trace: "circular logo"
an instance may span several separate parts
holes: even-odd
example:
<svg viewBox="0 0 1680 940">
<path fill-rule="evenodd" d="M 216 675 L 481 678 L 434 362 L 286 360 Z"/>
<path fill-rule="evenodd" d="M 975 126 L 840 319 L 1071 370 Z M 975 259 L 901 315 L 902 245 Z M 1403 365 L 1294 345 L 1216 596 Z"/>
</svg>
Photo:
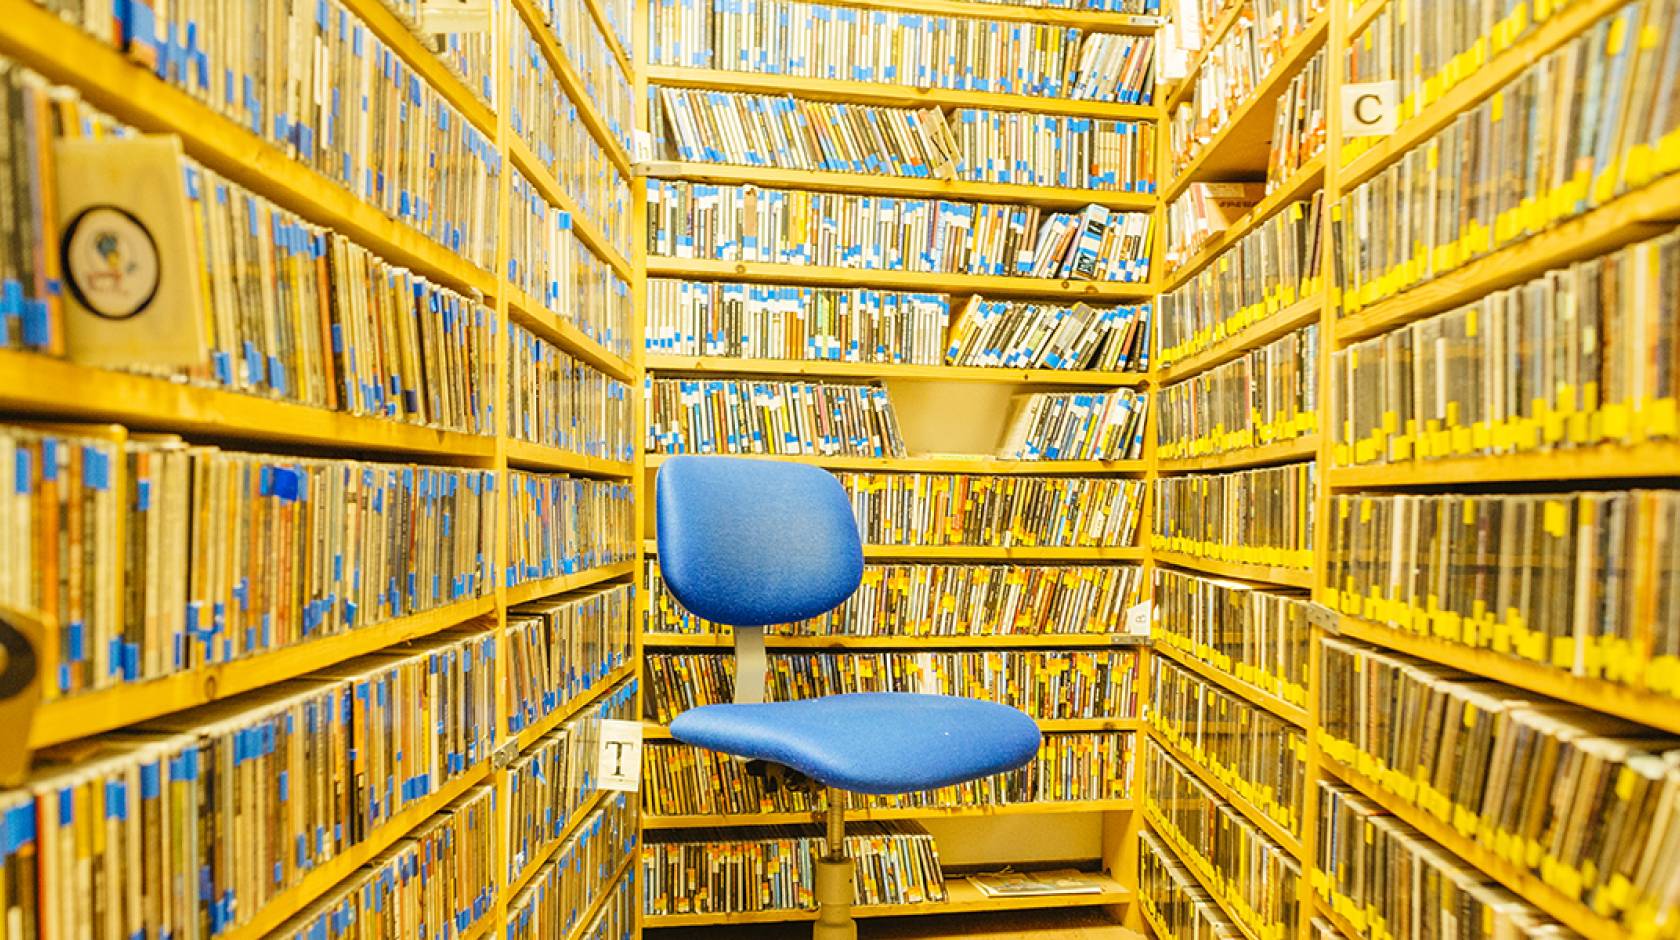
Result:
<svg viewBox="0 0 1680 940">
<path fill-rule="evenodd" d="M 98 205 L 82 210 L 70 224 L 63 239 L 62 260 L 68 283 L 77 301 L 99 317 L 116 320 L 129 319 L 143 311 L 156 295 L 160 281 L 161 261 L 155 241 L 140 220 L 125 210 L 113 206 Z"/>
</svg>

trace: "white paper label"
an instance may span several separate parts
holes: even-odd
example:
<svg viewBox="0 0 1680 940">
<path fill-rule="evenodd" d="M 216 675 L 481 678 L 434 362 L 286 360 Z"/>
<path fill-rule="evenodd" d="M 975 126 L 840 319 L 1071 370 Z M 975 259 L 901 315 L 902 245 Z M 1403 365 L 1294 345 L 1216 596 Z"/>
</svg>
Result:
<svg viewBox="0 0 1680 940">
<path fill-rule="evenodd" d="M 632 132 L 632 144 L 633 152 L 631 158 L 633 162 L 643 163 L 652 161 L 654 157 L 653 150 L 653 137 L 648 131 L 638 129 Z"/>
<path fill-rule="evenodd" d="M 598 774 L 601 790 L 633 792 L 639 791 L 642 742 L 642 724 L 636 721 L 602 719 L 600 723 L 600 744 L 598 754 Z"/>
<path fill-rule="evenodd" d="M 1392 134 L 1396 130 L 1399 99 L 1398 81 L 1387 81 L 1342 85 L 1342 129 L 1344 139 Z"/>
<path fill-rule="evenodd" d="M 1151 623 L 1152 606 L 1150 602 L 1145 601 L 1131 607 L 1127 612 L 1125 623 L 1127 633 L 1132 635 L 1141 636 L 1149 635 Z"/>
</svg>

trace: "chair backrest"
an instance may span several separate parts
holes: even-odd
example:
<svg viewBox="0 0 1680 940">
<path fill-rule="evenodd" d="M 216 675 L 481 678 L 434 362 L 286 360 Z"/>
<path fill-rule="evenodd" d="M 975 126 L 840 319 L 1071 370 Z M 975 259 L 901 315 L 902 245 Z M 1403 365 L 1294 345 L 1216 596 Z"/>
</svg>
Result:
<svg viewBox="0 0 1680 940">
<path fill-rule="evenodd" d="M 862 544 L 845 490 L 829 472 L 809 465 L 749 458 L 688 456 L 671 458 L 661 465 L 656 482 L 656 522 L 660 573 L 670 591 L 691 612 L 714 622 L 743 627 L 798 621 L 827 612 L 847 599 L 862 581 Z"/>
</svg>

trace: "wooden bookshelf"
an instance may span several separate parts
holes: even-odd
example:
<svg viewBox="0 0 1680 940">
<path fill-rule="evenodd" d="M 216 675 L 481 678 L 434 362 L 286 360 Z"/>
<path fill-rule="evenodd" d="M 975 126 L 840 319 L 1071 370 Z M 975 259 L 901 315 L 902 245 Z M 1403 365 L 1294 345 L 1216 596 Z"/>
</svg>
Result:
<svg viewBox="0 0 1680 940">
<path fill-rule="evenodd" d="M 896 11 L 933 16 L 964 17 L 1012 22 L 1038 23 L 1097 31 L 1148 34 L 1164 23 L 1164 16 L 1149 14 L 1135 14 L 1028 4 L 995 3 L 990 0 L 838 0 L 838 4 L 865 10 Z"/>
<path fill-rule="evenodd" d="M 347 12 L 412 71 L 417 84 L 429 87 L 458 112 L 451 120 L 473 126 L 507 162 L 489 181 L 502 212 L 484 236 L 496 255 L 481 268 L 288 155 L 286 148 L 221 115 L 108 43 L 83 31 L 32 0 L 0 0 L 0 53 L 53 82 L 73 87 L 89 104 L 144 132 L 176 135 L 193 161 L 312 223 L 333 230 L 392 264 L 459 293 L 478 296 L 501 323 L 515 320 L 600 371 L 634 386 L 641 381 L 640 355 L 620 355 L 502 282 L 509 255 L 506 214 L 511 166 L 525 172 L 552 205 L 571 214 L 580 242 L 638 288 L 642 272 L 565 191 L 475 87 L 462 79 L 383 0 L 343 0 Z M 46 355 L 0 349 L 0 409 L 8 422 L 104 422 L 250 450 L 505 470 L 510 467 L 622 479 L 642 492 L 639 460 L 607 461 L 513 440 L 506 434 L 469 435 L 135 374 L 90 368 Z M 504 657 L 508 606 L 636 574 L 636 559 L 511 587 L 501 587 L 507 522 L 505 500 L 497 499 L 495 541 L 485 549 L 485 563 L 497 583 L 481 597 L 226 662 L 42 703 L 22 732 L 28 749 L 59 745 L 242 696 L 255 700 L 266 689 L 373 653 L 396 652 L 460 626 L 486 631 Z M 461 795 L 481 785 L 506 786 L 487 749 L 477 764 L 391 816 L 367 836 L 262 905 L 240 896 L 238 904 L 252 919 L 220 935 L 235 940 L 268 936 L 309 904 L 328 895 Z M 579 73 L 529 0 L 515 0 L 514 9 L 523 16 L 584 122 L 628 181 L 629 155 L 610 133 Z M 621 682 L 640 675 L 639 655 L 598 680 L 591 688 L 516 736 L 494 728 L 498 760 L 573 716 L 586 713 Z M 494 898 L 469 927 L 450 924 L 466 940 L 494 937 L 504 930 L 508 902 L 505 831 L 496 817 L 493 859 L 483 859 Z M 477 389 L 502 415 L 507 396 L 506 339 L 499 333 L 484 353 L 495 364 L 493 384 Z M 597 0 L 582 0 L 592 20 L 629 78 L 636 71 Z M 642 188 L 632 184 L 625 228 L 639 241 Z M 571 932 L 580 938 L 614 886 L 608 881 Z M 605 800 L 597 795 L 569 819 L 568 834 Z M 505 682 L 494 683 L 497 722 L 508 715 Z M 489 33 L 505 62 L 505 34 L 498 28 Z M 637 857 L 633 851 L 613 878 L 623 878 Z M 528 881 L 540 861 L 519 876 Z"/>
<path fill-rule="evenodd" d="M 1043 733 L 1067 732 L 1143 732 L 1146 726 L 1143 720 L 1136 718 L 1047 719 L 1037 717 L 1036 722 Z M 668 727 L 653 721 L 643 721 L 643 737 L 648 740 L 673 740 Z"/>
<path fill-rule="evenodd" d="M 1285 721 L 1305 729 L 1311 726 L 1311 717 L 1305 709 L 1186 653 L 1165 642 L 1151 644 L 1154 654 L 1162 657 L 1233 694 Z"/>
<path fill-rule="evenodd" d="M 533 36 L 562 88 L 575 107 L 581 120 L 609 158 L 626 178 L 633 176 L 630 157 L 623 144 L 612 132 L 606 119 L 597 108 L 582 77 L 561 46 L 558 39 L 539 11 L 536 0 L 511 0 L 511 7 L 518 12 Z"/>
<path fill-rule="evenodd" d="M 1317 433 L 1303 437 L 1211 455 L 1170 460 L 1158 460 L 1155 469 L 1160 474 L 1219 471 L 1259 467 L 1313 458 L 1318 452 L 1320 441 Z"/>
<path fill-rule="evenodd" d="M 1499 482 L 1557 482 L 1560 488 L 1567 488 L 1571 483 L 1597 480 L 1671 477 L 1680 472 L 1680 441 L 1651 441 L 1630 445 L 1605 445 L 1506 455 L 1471 456 L 1354 467 L 1331 467 L 1326 476 L 1331 489 L 1351 490 L 1440 485 L 1459 485 Z"/>
<path fill-rule="evenodd" d="M 1344 193 L 1367 180 L 1379 171 L 1438 132 L 1460 114 L 1508 83 L 1526 68 L 1606 14 L 1623 5 L 1615 0 L 1579 0 L 1556 6 L 1553 16 L 1505 50 L 1495 50 L 1488 60 L 1417 115 L 1401 123 L 1395 131 L 1344 164 L 1337 175 L 1340 190 Z M 1359 28 L 1377 13 L 1381 5 L 1367 0 L 1360 10 L 1366 21 L 1354 21 Z"/>
<path fill-rule="evenodd" d="M 1257 229 L 1292 203 L 1309 198 L 1312 193 L 1322 188 L 1325 176 L 1325 156 L 1321 154 L 1310 160 L 1223 231 L 1216 234 L 1182 262 L 1164 273 L 1161 293 L 1169 293 L 1181 287 L 1247 235 Z"/>
<path fill-rule="evenodd" d="M 547 472 L 558 472 L 589 476 L 612 478 L 628 478 L 634 475 L 635 466 L 633 462 L 614 461 L 565 451 L 558 448 L 516 440 L 508 440 L 506 444 L 507 460 L 511 466 Z"/>
<path fill-rule="evenodd" d="M 605 348 L 599 341 L 585 333 L 580 327 L 545 307 L 539 300 L 522 291 L 507 287 L 504 291 L 512 319 L 597 369 L 619 380 L 629 382 L 636 378 L 638 374 L 629 361 Z"/>
<path fill-rule="evenodd" d="M 1169 205 L 1185 192 L 1192 182 L 1212 180 L 1225 181 L 1255 175 L 1264 176 L 1276 99 L 1326 41 L 1330 15 L 1326 12 L 1318 15 L 1300 34 L 1289 40 L 1269 72 L 1258 81 L 1252 94 L 1230 117 L 1226 124 L 1162 190 L 1162 202 Z M 1170 121 L 1171 107 L 1166 112 Z"/>
<path fill-rule="evenodd" d="M 220 935 L 228 940 L 254 940 L 267 936 L 293 915 L 327 893 L 340 882 L 376 858 L 392 845 L 457 798 L 486 780 L 490 769 L 487 762 L 481 761 L 434 792 L 399 811 L 364 839 L 311 871 L 297 884 L 271 899 L 249 921 Z"/>
<path fill-rule="evenodd" d="M 1155 550 L 1150 553 L 1153 561 L 1219 577 L 1233 578 L 1258 583 L 1308 589 L 1315 584 L 1316 574 L 1311 570 L 1247 564 L 1209 559 L 1173 552 Z"/>
<path fill-rule="evenodd" d="M 190 435 L 193 439 L 262 447 L 371 451 L 385 459 L 424 457 L 446 463 L 486 461 L 494 454 L 496 439 L 351 414 L 227 390 L 200 387 L 156 377 L 83 366 L 38 353 L 0 349 L 0 408 L 49 420 L 118 423 L 135 429 Z"/>
<path fill-rule="evenodd" d="M 950 806 L 904 807 L 847 806 L 847 822 L 930 819 L 961 819 L 1006 816 L 1042 816 L 1115 812 L 1131 812 L 1136 805 L 1129 799 L 1077 800 Z M 740 814 L 701 814 L 672 816 L 647 813 L 643 816 L 643 828 L 652 830 L 771 825 L 790 825 L 820 823 L 823 815 L 821 811 L 801 812 L 769 812 Z"/>
<path fill-rule="evenodd" d="M 1326 920 L 1347 938 L 1358 938 L 1365 935 L 1365 931 L 1359 929 L 1340 912 L 1335 910 L 1331 903 L 1315 893 L 1313 900 L 1313 914 Z"/>
<path fill-rule="evenodd" d="M 671 277 L 710 280 L 732 280 L 767 283 L 805 284 L 952 293 L 967 296 L 979 294 L 991 297 L 1035 297 L 1119 303 L 1148 300 L 1156 294 L 1150 282 L 1108 282 L 970 274 L 954 274 L 872 269 L 837 268 L 765 262 L 726 261 L 649 256 L 646 271 L 649 277 Z"/>
<path fill-rule="evenodd" d="M 647 77 L 649 85 L 792 96 L 843 103 L 891 107 L 969 108 L 1062 114 L 1110 120 L 1153 121 L 1158 117 L 1154 106 L 1095 101 L 1084 101 L 1005 93 L 774 74 L 668 66 L 648 66 Z"/>
<path fill-rule="evenodd" d="M 863 548 L 864 559 L 904 559 L 908 560 L 963 559 L 1002 561 L 1008 560 L 1077 561 L 1142 561 L 1146 555 L 1144 549 L 1127 547 L 1103 547 L 1017 546 L 1005 547 L 952 545 L 910 546 L 865 544 Z M 644 545 L 644 554 L 657 554 L 657 544 L 648 540 Z"/>
<path fill-rule="evenodd" d="M 1233 900 L 1225 890 L 1209 862 L 1194 852 L 1182 840 L 1174 828 L 1167 824 L 1165 818 L 1153 804 L 1145 799 L 1143 812 L 1154 833 L 1211 898 L 1230 923 L 1234 925 L 1246 940 L 1264 940 L 1248 922 L 1237 916 Z"/>
<path fill-rule="evenodd" d="M 1105 875 L 1090 873 L 1086 875 L 1098 881 L 1104 889 L 1097 893 L 1025 897 L 988 897 L 959 876 L 947 874 L 948 901 L 914 904 L 868 905 L 852 907 L 852 915 L 858 919 L 881 917 L 1043 909 L 1057 909 L 1128 904 L 1134 899 L 1135 890 Z M 712 914 L 653 914 L 644 916 L 644 925 L 649 928 L 690 926 L 777 923 L 815 920 L 815 910 L 766 910 Z"/>
<path fill-rule="evenodd" d="M 606 878 L 586 909 L 566 936 L 566 940 L 578 940 L 582 938 L 605 903 L 611 896 L 621 882 L 638 862 L 640 854 L 633 852 L 615 868 L 613 873 Z"/>
<path fill-rule="evenodd" d="M 1324 308 L 1323 297 L 1315 294 L 1301 298 L 1290 304 L 1264 314 L 1247 325 L 1228 330 L 1223 326 L 1215 330 L 1207 347 L 1199 351 L 1162 368 L 1153 380 L 1156 385 L 1165 386 L 1221 365 L 1320 319 Z"/>
<path fill-rule="evenodd" d="M 617 578 L 635 574 L 636 562 L 627 560 L 586 570 L 575 574 L 560 576 L 511 586 L 506 589 L 506 604 L 512 606 L 532 600 L 577 590 Z"/>
<path fill-rule="evenodd" d="M 534 184 L 546 202 L 570 215 L 572 230 L 594 255 L 607 263 L 623 278 L 628 281 L 634 276 L 630 264 L 599 227 L 594 219 L 560 185 L 550 167 L 543 162 L 523 139 L 511 136 L 507 143 L 510 158 L 515 168 Z"/>
<path fill-rule="evenodd" d="M 1566 267 L 1573 261 L 1605 254 L 1619 247 L 1667 231 L 1680 216 L 1680 176 L 1668 176 L 1521 241 L 1517 241 L 1394 296 L 1384 298 L 1337 321 L 1334 332 L 1339 345 L 1366 338 L 1422 318 L 1454 308 L 1498 290 L 1520 284 L 1550 269 Z"/>
<path fill-rule="evenodd" d="M 1149 373 L 1058 369 L 1027 369 L 996 367 L 849 362 L 822 360 L 740 359 L 718 356 L 693 356 L 662 354 L 650 354 L 645 363 L 649 372 L 668 373 L 873 378 L 894 381 L 962 381 L 983 383 L 1035 385 L 1051 387 L 1139 387 L 1146 383 Z"/>
<path fill-rule="evenodd" d="M 1387 648 L 1564 702 L 1574 703 L 1680 735 L 1680 698 L 1592 677 L 1577 675 L 1565 669 L 1442 638 L 1403 631 L 1390 626 L 1343 615 L 1336 628 L 1340 635 Z"/>
<path fill-rule="evenodd" d="M 698 162 L 657 161 L 642 165 L 646 175 L 657 178 L 730 185 L 756 185 L 770 187 L 866 194 L 884 194 L 1035 205 L 1048 209 L 1075 210 L 1095 203 L 1120 211 L 1149 211 L 1156 203 L 1151 194 L 1016 184 L 833 171 L 812 171 Z"/>
<path fill-rule="evenodd" d="M 1305 860 L 1301 839 L 1264 812 L 1238 791 L 1221 775 L 1176 744 L 1158 727 L 1151 727 L 1149 734 L 1156 744 L 1191 772 L 1200 783 L 1237 811 L 1268 838 L 1298 860 Z"/>
<path fill-rule="evenodd" d="M 444 286 L 463 292 L 493 293 L 494 277 L 408 225 L 396 221 L 313 170 L 287 157 L 281 150 L 136 65 L 116 50 L 30 0 L 0 0 L 0 54 L 25 64 L 52 81 L 76 87 L 91 104 L 146 132 L 179 135 L 187 153 L 210 169 L 314 222 L 332 229 Z M 379 7 L 377 0 L 359 0 L 358 7 Z M 426 63 L 408 63 L 422 69 Z"/>
<path fill-rule="evenodd" d="M 1448 851 L 1514 892 L 1546 914 L 1590 940 L 1620 940 L 1628 935 L 1621 926 L 1596 914 L 1579 901 L 1570 898 L 1542 880 L 1536 873 L 1513 865 L 1433 816 L 1399 797 L 1358 771 L 1326 756 L 1323 761 L 1324 770 L 1397 818 L 1416 829 Z"/>
<path fill-rule="evenodd" d="M 1184 77 L 1170 85 L 1170 92 L 1163 100 L 1163 111 L 1168 115 L 1191 95 L 1196 85 L 1196 79 L 1212 52 L 1242 13 L 1242 3 L 1227 0 L 1213 19 L 1211 27 L 1203 30 L 1201 47 L 1190 60 Z"/>
<path fill-rule="evenodd" d="M 437 609 L 261 653 L 254 656 L 43 702 L 37 709 L 28 733 L 29 748 L 40 748 L 120 728 L 254 691 L 284 680 L 295 678 L 377 651 L 399 648 L 402 644 L 486 617 L 495 611 L 494 598 L 484 597 L 459 602 Z"/>
<path fill-rule="evenodd" d="M 594 20 L 597 28 L 605 43 L 627 78 L 633 78 L 639 70 L 636 64 L 624 46 L 601 0 L 584 0 L 584 4 Z M 625 33 L 634 34 L 634 24 L 625 24 Z"/>
<path fill-rule="evenodd" d="M 518 896 L 542 867 L 577 829 L 579 824 L 595 811 L 605 805 L 613 791 L 596 791 L 568 816 L 557 835 L 532 851 L 530 856 L 521 867 L 518 874 L 509 882 L 504 893 L 510 899 Z"/>
<path fill-rule="evenodd" d="M 587 688 L 559 707 L 517 733 L 515 739 L 518 750 L 526 750 L 551 731 L 597 704 L 604 694 L 611 691 L 620 683 L 636 675 L 637 663 L 629 662 L 598 679 Z"/>
<path fill-rule="evenodd" d="M 809 650 L 815 651 L 856 649 L 861 650 L 918 649 L 1034 649 L 1051 648 L 1096 649 L 1128 648 L 1148 645 L 1148 638 L 1129 634 L 1106 634 L 988 635 L 962 636 L 764 636 L 765 646 L 770 649 Z M 642 640 L 645 648 L 655 649 L 716 648 L 733 648 L 734 638 L 731 634 L 683 635 L 644 633 Z"/>
<path fill-rule="evenodd" d="M 951 473 L 1057 476 L 1062 475 L 1143 475 L 1147 469 L 1147 462 L 1142 460 L 1101 461 L 1073 460 L 1039 461 L 957 456 L 951 457 L 904 457 L 900 458 L 796 456 L 750 454 L 742 456 L 754 459 L 806 463 L 833 470 L 848 471 Z M 643 462 L 648 469 L 656 470 L 674 455 L 648 454 Z"/>
</svg>

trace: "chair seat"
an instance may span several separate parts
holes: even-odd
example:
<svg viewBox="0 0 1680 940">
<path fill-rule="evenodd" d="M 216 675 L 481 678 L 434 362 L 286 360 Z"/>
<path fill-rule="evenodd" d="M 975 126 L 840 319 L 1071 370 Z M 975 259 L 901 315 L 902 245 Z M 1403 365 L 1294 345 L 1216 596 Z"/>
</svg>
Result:
<svg viewBox="0 0 1680 940">
<path fill-rule="evenodd" d="M 671 724 L 671 735 L 683 742 L 743 758 L 764 760 L 790 767 L 827 786 L 865 794 L 905 793 L 959 783 L 1021 767 L 1035 757 L 1041 740 L 1035 721 L 1017 709 L 994 703 L 950 696 L 907 693 L 854 693 L 789 702 L 707 705 L 680 714 Z"/>
</svg>

